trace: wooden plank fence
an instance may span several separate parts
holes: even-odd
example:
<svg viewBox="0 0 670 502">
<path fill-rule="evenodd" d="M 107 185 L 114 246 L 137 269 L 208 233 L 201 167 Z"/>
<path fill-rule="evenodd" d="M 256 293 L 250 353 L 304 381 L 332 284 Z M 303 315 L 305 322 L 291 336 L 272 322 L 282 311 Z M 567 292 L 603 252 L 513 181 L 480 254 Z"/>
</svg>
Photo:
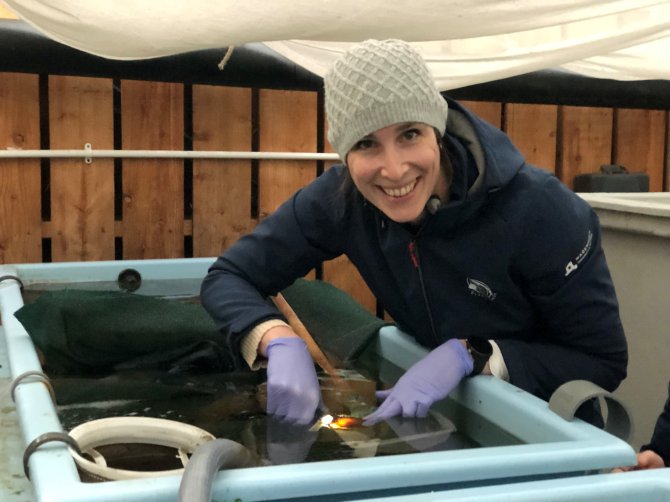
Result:
<svg viewBox="0 0 670 502">
<path fill-rule="evenodd" d="M 52 159 L 50 163 L 50 185 L 42 188 L 50 192 L 51 256 L 53 261 L 110 260 L 115 258 L 114 201 L 114 167 L 112 159 L 97 159 L 89 165 L 80 159 Z M 112 84 L 111 79 L 100 79 L 65 77 L 50 77 L 48 109 L 49 143 L 52 149 L 82 149 L 87 142 L 97 149 L 114 149 L 114 138 Z M 40 200 L 34 200 L 35 206 Z"/>
<path fill-rule="evenodd" d="M 279 204 L 332 164 L 306 160 L 261 160 L 106 159 L 94 158 L 90 164 L 83 159 L 0 159 L 0 263 L 77 261 L 215 256 L 276 209 Z M 80 149 L 90 143 L 94 149 L 304 152 L 332 151 L 327 143 L 321 97 L 318 92 L 239 88 L 79 77 L 0 73 L 0 149 Z M 551 171 L 569 187 L 576 174 L 598 171 L 600 164 L 618 163 L 649 175 L 651 191 L 668 191 L 668 111 L 464 101 L 464 105 L 508 133 L 530 162 Z M 374 312 L 376 307 L 374 299 L 346 259 L 341 258 L 326 264 L 315 274 L 345 290 Z"/>
<path fill-rule="evenodd" d="M 252 162 L 247 160 L 193 160 L 193 255 L 199 257 L 216 256 L 253 227 L 251 191 L 252 181 Z M 197 85 L 193 87 L 193 149 L 199 151 L 211 150 L 240 151 L 252 151 L 252 90 L 248 89 Z M 211 187 L 219 187 L 215 192 Z"/>
<path fill-rule="evenodd" d="M 23 262 L 38 262 L 42 260 L 42 240 L 44 232 L 41 213 L 41 168 L 39 159 L 11 159 L 0 161 L 0 263 Z M 40 122 L 39 81 L 37 75 L 6 74 L 0 76 L 0 148 L 9 150 L 18 149 L 40 149 Z"/>
</svg>

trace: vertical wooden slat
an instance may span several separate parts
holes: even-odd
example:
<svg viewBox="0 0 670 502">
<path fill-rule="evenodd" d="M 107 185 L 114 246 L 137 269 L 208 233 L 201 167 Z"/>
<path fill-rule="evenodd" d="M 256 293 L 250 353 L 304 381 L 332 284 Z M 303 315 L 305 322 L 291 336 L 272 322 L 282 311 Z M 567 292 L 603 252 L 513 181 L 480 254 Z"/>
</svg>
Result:
<svg viewBox="0 0 670 502">
<path fill-rule="evenodd" d="M 501 128 L 502 120 L 501 121 L 502 113 L 502 103 L 497 102 L 469 101 L 458 101 L 464 106 L 479 117 L 485 120 L 496 127 Z"/>
<path fill-rule="evenodd" d="M 38 262 L 42 261 L 42 254 L 40 174 L 40 161 L 36 159 L 25 159 L 19 160 L 8 159 L 0 161 L 0 263 Z M 0 148 L 4 150 L 21 149 L 40 149 L 39 101 L 39 87 L 38 76 L 13 73 L 1 73 L 0 79 Z"/>
<path fill-rule="evenodd" d="M 568 186 L 573 188 L 574 175 L 599 171 L 601 165 L 611 163 L 613 110 L 608 108 L 563 106 L 561 116 L 561 163 L 558 171 L 560 179 Z"/>
<path fill-rule="evenodd" d="M 123 164 L 123 247 L 125 259 L 163 258 L 182 257 L 184 248 L 184 201 L 183 186 L 184 178 L 183 161 L 178 159 L 124 159 Z M 133 81 L 121 81 L 121 107 L 122 145 L 124 149 L 143 150 L 184 150 L 183 89 L 182 84 Z"/>
<path fill-rule="evenodd" d="M 614 157 L 614 162 L 622 165 L 632 172 L 645 172 L 649 177 L 650 192 L 663 191 L 664 164 L 665 160 L 666 120 L 666 111 L 657 110 L 618 109 L 616 112 L 617 116 L 616 137 Z"/>
<path fill-rule="evenodd" d="M 295 91 L 283 91 L 262 89 L 259 93 L 259 149 L 263 151 L 316 152 L 317 96 L 315 92 Z M 259 218 L 263 218 L 270 214 L 297 190 L 311 182 L 316 176 L 316 161 L 272 161 L 266 160 L 259 163 L 259 177 L 258 198 Z M 306 278 L 311 279 L 315 277 L 314 272 L 310 272 Z"/>
<path fill-rule="evenodd" d="M 558 109 L 557 105 L 515 104 L 511 103 L 506 105 L 505 121 L 506 131 L 511 140 L 524 155 L 527 162 L 547 170 L 552 173 L 556 173 L 557 121 Z"/>
<path fill-rule="evenodd" d="M 259 93 L 259 149 L 263 151 L 316 152 L 317 96 L 315 92 L 295 91 L 283 91 L 262 89 Z M 271 213 L 297 190 L 311 182 L 316 176 L 316 161 L 274 161 L 266 160 L 259 163 L 259 179 L 258 196 L 259 218 L 265 217 Z M 314 272 L 310 272 L 306 278 L 311 279 L 315 277 Z"/>
<path fill-rule="evenodd" d="M 357 301 L 365 308 L 372 313 L 376 313 L 376 307 L 377 303 L 376 299 L 357 270 L 347 257 L 343 255 L 333 260 L 327 262 L 323 264 L 323 280 L 332 284 L 348 294 Z M 324 139 L 325 151 L 329 153 L 335 152 L 327 139 L 327 124 L 324 128 Z M 339 162 L 325 162 L 326 169 Z"/>
<path fill-rule="evenodd" d="M 270 90 L 262 89 L 259 93 L 259 146 L 262 151 L 316 152 L 317 96 L 315 92 Z M 272 212 L 298 189 L 306 185 L 316 177 L 316 161 L 260 161 L 259 170 L 259 216 L 263 218 Z"/>
<path fill-rule="evenodd" d="M 195 160 L 193 164 L 193 244 L 194 256 L 216 256 L 254 226 L 251 217 L 251 161 L 239 160 Z M 251 151 L 251 89 L 197 85 L 193 89 L 193 150 Z"/>
<path fill-rule="evenodd" d="M 107 260 L 114 259 L 114 168 L 112 159 L 94 159 L 89 165 L 82 159 L 51 159 L 51 205 L 52 261 Z M 87 142 L 95 149 L 113 149 L 113 85 L 111 79 L 49 76 L 49 109 L 50 145 L 52 149 L 82 149 Z"/>
</svg>

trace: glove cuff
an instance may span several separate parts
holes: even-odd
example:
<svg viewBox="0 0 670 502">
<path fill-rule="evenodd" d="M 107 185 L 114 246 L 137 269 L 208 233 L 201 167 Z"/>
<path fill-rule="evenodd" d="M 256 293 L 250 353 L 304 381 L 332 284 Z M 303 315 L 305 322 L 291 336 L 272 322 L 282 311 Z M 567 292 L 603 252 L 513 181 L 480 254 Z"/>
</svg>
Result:
<svg viewBox="0 0 670 502">
<path fill-rule="evenodd" d="M 461 341 L 457 339 L 449 339 L 444 345 L 450 348 L 457 356 L 457 360 L 460 364 L 460 369 L 461 367 L 463 377 L 464 377 L 472 373 L 473 369 L 473 359 L 465 345 Z"/>
<path fill-rule="evenodd" d="M 306 343 L 302 338 L 296 337 L 285 337 L 274 339 L 267 344 L 266 351 L 269 359 L 272 349 L 278 347 L 283 347 L 299 349 L 303 349 L 308 352 Z"/>
</svg>

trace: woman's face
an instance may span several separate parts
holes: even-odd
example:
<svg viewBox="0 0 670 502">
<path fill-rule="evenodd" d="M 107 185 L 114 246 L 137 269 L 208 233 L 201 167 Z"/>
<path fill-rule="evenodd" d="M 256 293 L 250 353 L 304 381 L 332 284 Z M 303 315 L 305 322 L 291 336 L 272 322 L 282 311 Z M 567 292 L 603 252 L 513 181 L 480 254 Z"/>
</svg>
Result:
<svg viewBox="0 0 670 502">
<path fill-rule="evenodd" d="M 447 182 L 440 163 L 440 151 L 434 130 L 431 126 L 421 123 L 399 123 L 380 129 L 361 139 L 353 146 L 347 156 L 348 169 L 355 185 L 364 197 L 392 220 L 401 223 L 417 223 L 422 219 L 427 201 L 433 193 L 444 200 L 447 194 Z"/>
</svg>

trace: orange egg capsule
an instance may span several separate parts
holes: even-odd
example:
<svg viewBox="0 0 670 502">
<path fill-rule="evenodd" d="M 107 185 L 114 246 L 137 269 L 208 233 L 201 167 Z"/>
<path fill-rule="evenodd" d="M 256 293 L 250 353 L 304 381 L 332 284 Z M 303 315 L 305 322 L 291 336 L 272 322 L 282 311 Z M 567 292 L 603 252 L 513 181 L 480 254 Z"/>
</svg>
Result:
<svg viewBox="0 0 670 502">
<path fill-rule="evenodd" d="M 360 426 L 361 424 L 361 419 L 353 417 L 347 416 L 339 416 L 333 420 L 333 421 L 330 425 L 331 428 L 348 429 Z"/>
</svg>

